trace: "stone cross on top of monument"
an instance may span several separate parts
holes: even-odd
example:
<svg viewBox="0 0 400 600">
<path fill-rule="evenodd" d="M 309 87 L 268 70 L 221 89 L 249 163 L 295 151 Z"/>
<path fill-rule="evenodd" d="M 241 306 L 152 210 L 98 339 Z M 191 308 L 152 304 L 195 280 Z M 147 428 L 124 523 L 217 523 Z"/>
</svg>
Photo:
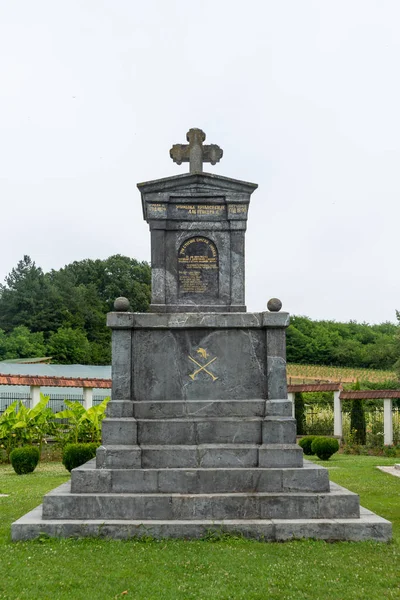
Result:
<svg viewBox="0 0 400 600">
<path fill-rule="evenodd" d="M 170 150 L 170 156 L 174 162 L 179 165 L 183 162 L 190 162 L 190 173 L 199 173 L 203 172 L 203 162 L 209 162 L 213 165 L 220 161 L 223 155 L 223 151 L 219 146 L 214 144 L 208 145 L 202 145 L 206 138 L 205 134 L 201 129 L 195 128 L 191 128 L 187 133 L 186 137 L 189 144 L 174 144 Z"/>
</svg>

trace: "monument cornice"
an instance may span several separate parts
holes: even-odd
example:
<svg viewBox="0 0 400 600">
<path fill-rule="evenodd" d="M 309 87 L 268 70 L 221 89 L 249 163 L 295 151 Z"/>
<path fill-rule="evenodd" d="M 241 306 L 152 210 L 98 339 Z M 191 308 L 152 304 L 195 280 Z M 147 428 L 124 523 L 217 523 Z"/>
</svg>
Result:
<svg viewBox="0 0 400 600">
<path fill-rule="evenodd" d="M 154 313 L 110 312 L 107 316 L 107 325 L 115 329 L 195 329 L 258 328 L 284 328 L 289 326 L 290 320 L 290 315 L 286 312 L 281 312 L 277 313 L 271 312 L 249 313 L 251 312 L 225 313 Z"/>
</svg>

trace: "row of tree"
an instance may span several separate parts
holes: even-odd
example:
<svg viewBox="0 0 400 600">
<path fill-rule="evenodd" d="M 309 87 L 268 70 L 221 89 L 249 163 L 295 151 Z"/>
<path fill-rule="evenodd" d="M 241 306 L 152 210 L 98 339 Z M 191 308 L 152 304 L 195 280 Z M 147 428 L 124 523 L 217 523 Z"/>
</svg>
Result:
<svg viewBox="0 0 400 600">
<path fill-rule="evenodd" d="M 143 312 L 148 310 L 150 299 L 151 270 L 148 264 L 125 256 L 116 255 L 103 260 L 85 260 L 71 263 L 63 268 L 45 273 L 28 256 L 24 257 L 6 278 L 4 285 L 0 285 L 0 361 L 6 359 L 51 356 L 56 363 L 109 364 L 111 360 L 110 331 L 105 325 L 106 313 L 113 309 L 115 297 L 124 296 L 129 299 L 132 310 Z M 392 323 L 374 325 L 328 321 L 313 321 L 307 317 L 293 316 L 287 337 L 287 356 L 289 362 L 296 363 L 384 369 L 392 369 L 400 356 L 399 327 Z"/>
<path fill-rule="evenodd" d="M 393 369 L 400 356 L 399 326 L 389 322 L 376 325 L 362 324 L 354 322 L 342 323 L 331 321 L 313 321 L 306 317 L 294 316 L 288 329 L 287 340 L 287 358 L 289 362 L 296 363 L 354 367 L 358 368 Z"/>
<path fill-rule="evenodd" d="M 151 274 L 149 264 L 116 254 L 104 260 L 85 260 L 71 263 L 63 268 L 45 273 L 28 256 L 24 257 L 5 279 L 5 284 L 0 286 L 0 359 L 52 356 L 54 363 L 108 364 L 111 360 L 110 331 L 106 326 L 106 313 L 113 309 L 115 297 L 124 296 L 129 299 L 132 310 L 145 312 L 149 306 Z"/>
</svg>

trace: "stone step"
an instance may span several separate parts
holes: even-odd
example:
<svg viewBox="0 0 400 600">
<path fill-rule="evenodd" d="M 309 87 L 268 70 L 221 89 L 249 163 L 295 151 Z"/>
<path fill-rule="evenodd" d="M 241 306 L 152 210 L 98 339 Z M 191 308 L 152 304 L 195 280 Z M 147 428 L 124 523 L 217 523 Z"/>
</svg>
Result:
<svg viewBox="0 0 400 600">
<path fill-rule="evenodd" d="M 174 400 L 164 401 L 143 401 L 133 402 L 133 414 L 136 419 L 168 419 L 198 417 L 264 417 L 266 401 L 262 399 L 249 400 L 208 400 L 200 401 L 194 400 L 178 401 Z"/>
<path fill-rule="evenodd" d="M 105 446 L 100 446 L 96 452 L 96 465 L 98 469 L 116 469 L 137 468 L 141 468 L 141 449 L 136 445 L 109 445 Z"/>
<path fill-rule="evenodd" d="M 137 444 L 142 445 L 175 445 L 179 444 L 186 445 L 215 444 L 261 444 L 263 418 L 255 417 L 190 417 L 181 419 L 149 419 L 137 420 Z"/>
<path fill-rule="evenodd" d="M 60 486 L 45 496 L 43 502 L 43 519 L 105 519 L 132 520 L 143 519 L 147 520 L 158 519 L 166 520 L 185 519 L 310 519 L 359 518 L 359 496 L 335 485 L 331 492 L 305 493 L 264 493 L 176 494 L 72 494 L 69 482 Z"/>
<path fill-rule="evenodd" d="M 195 468 L 201 467 L 206 468 L 224 468 L 235 467 L 239 468 L 258 467 L 258 446 L 254 444 L 202 444 L 200 445 L 141 445 L 141 464 L 142 468 Z"/>
<path fill-rule="evenodd" d="M 293 469 L 265 468 L 185 469 L 96 469 L 93 460 L 80 467 L 72 470 L 71 475 L 71 489 L 73 493 L 175 493 L 195 494 L 241 492 L 329 492 L 329 481 L 327 469 L 305 462 L 304 468 Z"/>
<path fill-rule="evenodd" d="M 297 444 L 273 444 L 269 445 L 243 444 L 213 444 L 191 445 L 126 445 L 107 445 L 98 448 L 96 454 L 97 468 L 102 469 L 166 468 L 249 468 L 253 467 L 276 468 L 301 468 L 303 464 L 303 451 Z"/>
<path fill-rule="evenodd" d="M 92 537 L 124 540 L 143 537 L 190 539 L 208 538 L 228 533 L 267 541 L 286 541 L 294 539 L 310 538 L 331 541 L 358 541 L 373 540 L 379 542 L 388 542 L 392 536 L 392 524 L 361 506 L 359 519 L 332 519 L 288 520 L 272 519 L 252 520 L 248 519 L 238 520 L 219 520 L 209 519 L 187 520 L 112 520 L 108 519 L 94 520 L 51 520 L 43 519 L 42 504 L 12 524 L 11 535 L 13 541 L 33 540 L 43 534 L 53 537 Z"/>
</svg>

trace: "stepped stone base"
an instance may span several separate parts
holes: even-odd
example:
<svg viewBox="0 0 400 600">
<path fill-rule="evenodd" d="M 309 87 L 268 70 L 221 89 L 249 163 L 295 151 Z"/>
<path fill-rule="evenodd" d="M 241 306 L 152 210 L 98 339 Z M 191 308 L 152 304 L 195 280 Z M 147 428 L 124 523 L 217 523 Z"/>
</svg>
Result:
<svg viewBox="0 0 400 600">
<path fill-rule="evenodd" d="M 364 540 L 387 541 L 391 539 L 392 526 L 390 522 L 359 506 L 359 499 L 357 495 L 334 483 L 329 483 L 327 470 L 306 460 L 303 468 L 175 468 L 97 469 L 95 459 L 72 471 L 71 481 L 51 491 L 44 497 L 43 504 L 21 518 L 12 525 L 12 537 L 13 541 L 33 539 L 43 534 L 58 537 L 84 537 L 97 536 L 120 539 L 148 536 L 159 538 L 201 538 L 213 531 L 221 531 L 269 541 L 280 541 L 302 538 L 355 541 Z"/>
<path fill-rule="evenodd" d="M 95 469 L 95 459 L 71 471 L 71 491 L 76 494 L 83 493 L 99 493 L 103 494 L 116 493 L 170 493 L 195 494 L 229 493 L 233 491 L 239 493 L 276 492 L 329 492 L 328 470 L 305 460 L 303 469 L 289 468 L 161 468 L 113 469 Z"/>
<path fill-rule="evenodd" d="M 189 520 L 77 520 L 42 519 L 42 505 L 25 515 L 12 525 L 12 540 L 17 541 L 34 539 L 43 534 L 53 537 L 99 537 L 113 539 L 129 539 L 142 537 L 195 539 L 207 536 L 214 532 L 225 532 L 265 541 L 287 541 L 295 539 L 310 538 L 332 541 L 357 541 L 372 540 L 385 543 L 391 539 L 392 526 L 390 522 L 361 507 L 359 519 L 262 519 L 212 520 L 207 519 Z"/>
</svg>

